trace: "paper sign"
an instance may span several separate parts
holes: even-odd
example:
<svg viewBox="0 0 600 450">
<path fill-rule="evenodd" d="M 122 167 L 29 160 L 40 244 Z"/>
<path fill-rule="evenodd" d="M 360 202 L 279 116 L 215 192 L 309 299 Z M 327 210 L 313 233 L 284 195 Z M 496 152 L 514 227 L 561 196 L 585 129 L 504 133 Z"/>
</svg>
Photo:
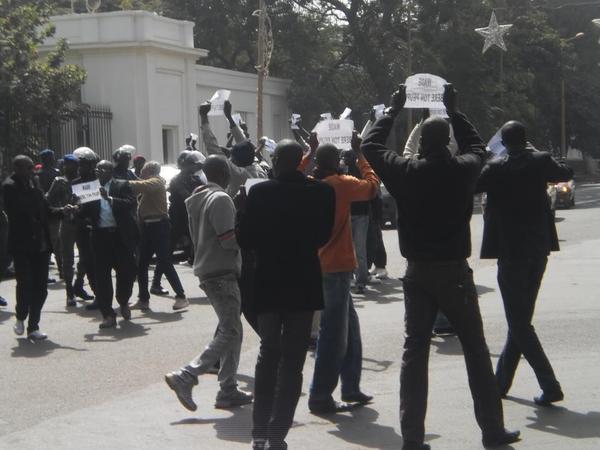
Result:
<svg viewBox="0 0 600 450">
<path fill-rule="evenodd" d="M 324 113 L 320 115 L 320 120 L 332 120 L 333 118 L 332 114 L 330 113 Z"/>
<path fill-rule="evenodd" d="M 248 195 L 252 187 L 263 182 L 268 181 L 268 179 L 266 178 L 251 178 L 247 179 L 244 185 L 246 192 Z"/>
<path fill-rule="evenodd" d="M 344 120 L 338 119 L 340 120 L 324 120 L 318 123 L 313 130 L 317 135 L 320 144 L 324 144 L 329 143 L 334 145 L 341 150 L 347 150 L 351 149 L 351 144 L 354 127 L 354 121 L 346 119 Z"/>
<path fill-rule="evenodd" d="M 300 130 L 299 123 L 301 116 L 302 115 L 293 113 L 290 120 L 292 130 Z"/>
<path fill-rule="evenodd" d="M 87 183 L 82 183 L 73 185 L 72 188 L 73 194 L 78 197 L 80 205 L 101 199 L 100 188 L 100 184 L 98 180 L 95 180 Z"/>
<path fill-rule="evenodd" d="M 265 140 L 265 148 L 270 154 L 274 153 L 275 150 L 277 146 L 277 143 L 273 139 L 267 138 Z"/>
<path fill-rule="evenodd" d="M 375 113 L 375 118 L 378 119 L 382 117 L 383 117 L 385 109 L 385 104 L 381 104 L 373 106 L 373 109 Z"/>
<path fill-rule="evenodd" d="M 406 99 L 405 108 L 428 108 L 434 110 L 446 109 L 443 103 L 444 86 L 448 83 L 442 78 L 435 75 L 427 74 L 417 74 L 407 78 L 405 82 L 406 88 Z"/>
<path fill-rule="evenodd" d="M 343 120 L 349 118 L 352 112 L 352 111 L 350 108 L 346 107 L 344 111 L 340 116 L 339 118 Z"/>
<path fill-rule="evenodd" d="M 242 120 L 242 118 L 240 114 L 238 113 L 232 115 L 232 118 L 235 124 L 236 123 L 239 127 Z"/>
<path fill-rule="evenodd" d="M 190 133 L 191 140 L 197 142 L 198 140 L 198 135 L 193 133 Z"/>
<path fill-rule="evenodd" d="M 211 105 L 211 109 L 208 115 L 211 116 L 220 116 L 224 115 L 223 108 L 224 110 L 224 104 L 227 99 L 228 101 L 231 94 L 231 91 L 223 89 L 219 89 L 221 90 L 217 90 L 210 100 Z"/>
<path fill-rule="evenodd" d="M 501 130 L 498 130 L 494 136 L 492 137 L 486 147 L 497 157 L 501 157 L 507 154 L 506 148 L 502 142 L 501 134 Z"/>
</svg>

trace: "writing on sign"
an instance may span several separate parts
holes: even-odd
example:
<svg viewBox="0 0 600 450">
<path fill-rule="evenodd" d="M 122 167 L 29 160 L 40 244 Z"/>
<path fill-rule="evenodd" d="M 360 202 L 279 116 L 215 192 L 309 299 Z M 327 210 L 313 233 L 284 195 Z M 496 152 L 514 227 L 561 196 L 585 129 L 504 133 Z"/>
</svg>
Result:
<svg viewBox="0 0 600 450">
<path fill-rule="evenodd" d="M 444 87 L 447 83 L 444 79 L 438 76 L 430 74 L 417 74 L 408 77 L 405 83 L 406 87 L 406 99 L 405 108 L 426 108 L 434 110 L 446 110 L 443 103 Z"/>
<path fill-rule="evenodd" d="M 337 120 L 324 120 L 318 123 L 313 130 L 313 131 L 317 133 L 318 139 L 320 144 L 327 144 L 327 143 L 335 145 L 338 149 L 345 150 L 351 149 L 352 136 L 354 128 L 354 123 L 352 120 L 344 119 L 339 119 Z"/>
<path fill-rule="evenodd" d="M 95 180 L 87 183 L 82 183 L 73 185 L 72 188 L 73 194 L 78 197 L 80 205 L 101 199 L 100 188 L 100 184 L 98 180 Z"/>
</svg>

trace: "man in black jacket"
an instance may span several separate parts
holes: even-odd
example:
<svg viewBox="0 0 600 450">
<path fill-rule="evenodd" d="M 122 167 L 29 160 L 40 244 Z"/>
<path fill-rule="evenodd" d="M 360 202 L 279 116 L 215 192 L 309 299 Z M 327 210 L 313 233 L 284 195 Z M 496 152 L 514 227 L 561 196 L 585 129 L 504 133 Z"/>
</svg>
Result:
<svg viewBox="0 0 600 450">
<path fill-rule="evenodd" d="M 28 318 L 27 334 L 29 339 L 38 340 L 46 339 L 47 335 L 39 331 L 39 324 L 42 308 L 47 297 L 48 257 L 51 247 L 50 237 L 48 225 L 48 212 L 43 193 L 34 182 L 33 161 L 25 155 L 18 155 L 13 160 L 13 174 L 5 180 L 3 186 L 4 204 L 9 224 L 8 242 L 9 250 L 13 257 L 16 279 L 16 323 L 13 329 L 18 336 L 24 333 L 24 321 Z"/>
<path fill-rule="evenodd" d="M 104 319 L 100 325 L 100 329 L 116 327 L 116 314 L 112 307 L 113 289 L 111 273 L 113 268 L 116 273 L 116 299 L 120 306 L 122 315 L 125 320 L 130 320 L 131 313 L 128 305 L 136 275 L 135 249 L 138 241 L 138 230 L 134 215 L 137 202 L 132 190 L 127 182 L 113 178 L 113 164 L 109 161 L 100 161 L 96 167 L 96 173 L 101 186 L 100 191 L 103 198 L 81 205 L 81 215 L 85 217 L 90 221 L 92 228 L 91 241 L 95 260 L 96 276 L 96 294 L 99 307 Z"/>
<path fill-rule="evenodd" d="M 543 394 L 534 398 L 536 404 L 546 405 L 563 399 L 563 392 L 533 327 L 532 320 L 537 296 L 550 252 L 559 250 L 557 234 L 546 191 L 548 182 L 569 181 L 573 175 L 571 169 L 553 159 L 549 153 L 536 151 L 527 145 L 525 126 L 512 120 L 502 127 L 502 140 L 509 153 L 506 157 L 489 162 L 482 171 L 478 184 L 478 191 L 487 193 L 488 201 L 484 217 L 485 224 L 481 254 L 481 258 L 498 259 L 498 282 L 503 299 L 509 330 L 505 345 L 497 365 L 496 376 L 501 395 L 505 396 L 510 388 L 522 354 L 534 370 Z"/>
<path fill-rule="evenodd" d="M 241 248 L 256 251 L 255 303 L 261 340 L 261 346 L 256 366 L 255 383 L 254 425 L 253 434 L 255 449 L 281 450 L 287 448 L 284 440 L 291 426 L 302 386 L 302 373 L 309 341 L 314 310 L 323 309 L 322 278 L 318 250 L 329 241 L 333 226 L 335 209 L 335 194 L 333 189 L 324 183 L 307 178 L 297 168 L 302 158 L 302 147 L 294 141 L 284 140 L 279 143 L 272 158 L 274 166 L 274 179 L 254 186 L 249 193 L 245 209 L 240 215 L 238 240 Z"/>
<path fill-rule="evenodd" d="M 450 140 L 449 124 L 442 118 L 430 118 L 423 123 L 418 159 L 406 159 L 385 147 L 394 119 L 403 108 L 406 98 L 405 86 L 394 94 L 389 115 L 377 121 L 363 141 L 362 148 L 365 156 L 398 204 L 398 229 L 401 253 L 408 261 L 404 282 L 405 304 L 405 339 L 401 375 L 400 400 L 400 418 L 405 450 L 430 449 L 429 445 L 423 443 L 428 384 L 427 370 L 432 328 L 438 308 L 444 312 L 456 330 L 462 344 L 477 421 L 482 431 L 484 446 L 502 445 L 518 440 L 519 432 L 509 433 L 504 428 L 502 406 L 485 339 L 472 273 L 466 260 L 471 254 L 470 223 L 475 185 L 484 160 L 484 144 L 474 128 L 457 109 L 455 90 L 447 85 L 444 95 L 444 100 L 460 150 L 458 155 L 452 157 L 447 147 Z"/>
</svg>

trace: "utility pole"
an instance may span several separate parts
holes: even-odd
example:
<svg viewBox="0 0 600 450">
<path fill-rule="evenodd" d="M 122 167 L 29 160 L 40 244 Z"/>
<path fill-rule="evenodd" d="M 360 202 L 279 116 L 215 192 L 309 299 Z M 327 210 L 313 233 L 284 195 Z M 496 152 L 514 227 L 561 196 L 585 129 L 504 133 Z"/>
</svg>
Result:
<svg viewBox="0 0 600 450">
<path fill-rule="evenodd" d="M 257 73 L 258 84 L 257 89 L 257 129 L 256 140 L 260 139 L 263 135 L 263 95 L 265 72 L 265 9 L 264 0 L 259 0 L 259 8 L 258 15 L 259 21 L 258 36 L 257 43 L 258 41 Z"/>
<path fill-rule="evenodd" d="M 407 37 L 408 55 L 408 61 L 407 68 L 408 76 L 411 76 L 413 74 L 412 61 L 412 0 L 408 0 L 407 4 L 408 10 L 408 33 Z M 412 109 L 408 109 L 407 126 L 407 137 L 411 133 L 413 126 L 413 120 Z"/>
</svg>

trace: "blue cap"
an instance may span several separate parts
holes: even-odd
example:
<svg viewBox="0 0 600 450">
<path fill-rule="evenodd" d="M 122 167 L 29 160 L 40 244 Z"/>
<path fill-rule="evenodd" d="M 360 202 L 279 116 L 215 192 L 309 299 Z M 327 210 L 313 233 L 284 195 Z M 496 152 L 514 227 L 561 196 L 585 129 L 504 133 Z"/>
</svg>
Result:
<svg viewBox="0 0 600 450">
<path fill-rule="evenodd" d="M 78 161 L 78 157 L 72 154 L 68 154 L 63 157 L 63 161 L 68 162 L 66 161 L 73 162 L 77 163 Z"/>
<path fill-rule="evenodd" d="M 54 156 L 54 151 L 50 149 L 43 149 L 39 154 L 40 158 L 46 158 L 44 157 Z"/>
</svg>

